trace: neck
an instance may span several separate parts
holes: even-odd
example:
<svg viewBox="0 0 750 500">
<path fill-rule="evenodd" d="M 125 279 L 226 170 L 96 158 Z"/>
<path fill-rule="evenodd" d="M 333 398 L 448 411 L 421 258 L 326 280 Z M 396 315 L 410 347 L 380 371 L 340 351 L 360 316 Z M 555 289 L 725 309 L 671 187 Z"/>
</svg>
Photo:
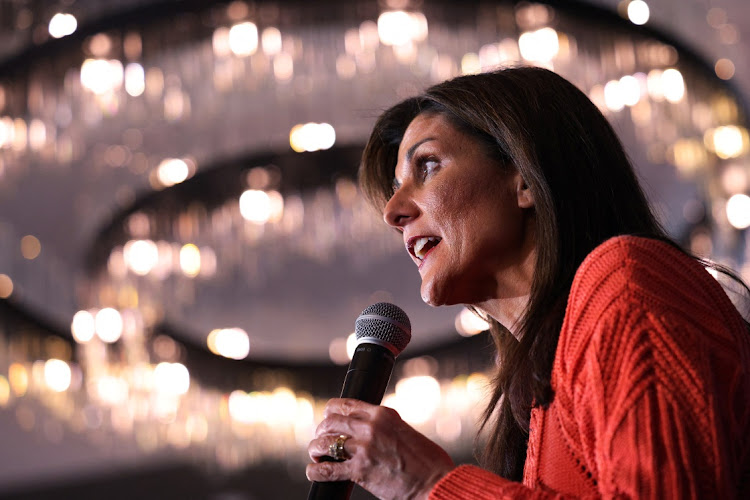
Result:
<svg viewBox="0 0 750 500">
<path fill-rule="evenodd" d="M 520 259 L 514 265 L 505 267 L 494 275 L 494 294 L 478 303 L 473 305 L 509 330 L 520 341 L 520 323 L 528 305 L 537 258 L 535 230 L 535 219 L 532 212 L 525 222 L 525 232 Z"/>
<path fill-rule="evenodd" d="M 509 330 L 520 341 L 520 323 L 528 305 L 536 261 L 536 250 L 534 246 L 534 237 L 527 239 L 523 256 L 519 264 L 513 266 L 512 271 L 505 271 L 498 273 L 495 277 L 495 295 L 473 306 L 484 312 Z"/>
<path fill-rule="evenodd" d="M 501 324 L 506 328 L 519 340 L 520 330 L 520 321 L 522 317 L 529 300 L 529 294 L 505 298 L 492 299 L 474 306 Z"/>
</svg>

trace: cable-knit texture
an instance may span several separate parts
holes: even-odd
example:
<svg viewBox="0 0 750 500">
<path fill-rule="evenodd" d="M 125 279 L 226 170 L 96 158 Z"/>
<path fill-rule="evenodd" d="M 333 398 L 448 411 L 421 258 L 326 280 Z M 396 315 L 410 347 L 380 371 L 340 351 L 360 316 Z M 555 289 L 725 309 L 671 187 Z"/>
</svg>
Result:
<svg viewBox="0 0 750 500">
<path fill-rule="evenodd" d="M 750 498 L 750 334 L 718 282 L 697 262 L 663 242 L 623 235 L 606 241 L 591 253 L 580 266 L 572 286 L 552 371 L 554 401 L 547 409 L 533 408 L 523 484 L 512 482 L 470 465 L 460 466 L 440 481 L 429 495 L 432 500 L 468 499 L 585 497 L 596 498 Z"/>
</svg>

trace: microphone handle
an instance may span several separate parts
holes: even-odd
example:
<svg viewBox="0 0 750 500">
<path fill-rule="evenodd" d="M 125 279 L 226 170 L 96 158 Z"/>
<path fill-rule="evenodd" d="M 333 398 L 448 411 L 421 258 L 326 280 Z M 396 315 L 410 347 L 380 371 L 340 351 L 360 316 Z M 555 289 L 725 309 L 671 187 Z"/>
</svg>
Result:
<svg viewBox="0 0 750 500">
<path fill-rule="evenodd" d="M 350 481 L 338 481 L 336 482 L 313 482 L 308 495 L 307 500 L 348 500 L 350 497 L 354 487 L 354 483 Z M 333 461 L 333 459 L 328 456 L 328 460 L 326 460 L 324 456 L 321 461 Z"/>
<path fill-rule="evenodd" d="M 385 393 L 395 361 L 395 357 L 391 351 L 379 345 L 371 343 L 360 343 L 356 348 L 342 387 L 341 398 L 352 398 L 376 405 L 380 404 Z"/>
<path fill-rule="evenodd" d="M 395 357 L 391 351 L 377 344 L 363 343 L 356 348 L 346 376 L 340 397 L 357 399 L 372 404 L 377 404 L 381 402 L 388 384 L 395 361 Z M 351 481 L 335 481 L 333 482 L 313 482 L 306 500 L 348 500 L 351 495 L 354 485 Z M 320 461 L 334 461 L 333 457 L 323 456 Z"/>
</svg>

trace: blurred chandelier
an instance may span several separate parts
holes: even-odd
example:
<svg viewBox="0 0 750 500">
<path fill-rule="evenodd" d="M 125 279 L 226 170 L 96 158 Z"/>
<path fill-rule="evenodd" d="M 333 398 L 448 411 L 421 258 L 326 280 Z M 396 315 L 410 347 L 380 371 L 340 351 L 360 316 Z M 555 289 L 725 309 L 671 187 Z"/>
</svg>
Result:
<svg viewBox="0 0 750 500">
<path fill-rule="evenodd" d="M 64 172 L 60 187 L 76 202 L 77 234 L 93 238 L 86 267 L 52 258 L 33 262 L 19 259 L 8 245 L 0 249 L 0 293 L 65 315 L 72 325 L 74 350 L 57 341 L 43 345 L 1 331 L 0 405 L 15 408 L 21 422 L 43 405 L 65 429 L 117 434 L 149 452 L 170 446 L 234 469 L 269 457 L 304 462 L 304 449 L 328 392 L 302 389 L 301 377 L 273 377 L 221 387 L 206 385 L 185 361 L 180 339 L 164 335 L 164 326 L 176 321 L 197 324 L 213 353 L 243 359 L 254 344 L 237 325 L 202 325 L 199 296 L 242 282 L 259 294 L 270 281 L 284 280 L 283 271 L 290 261 L 341 262 L 354 269 L 400 250 L 400 244 L 365 206 L 355 184 L 357 155 L 380 109 L 444 79 L 506 65 L 535 64 L 555 70 L 579 86 L 609 118 L 628 146 L 642 178 L 691 186 L 680 200 L 653 193 L 670 231 L 696 252 L 741 268 L 748 260 L 745 229 L 748 225 L 748 135 L 745 113 L 730 89 L 695 58 L 649 31 L 589 8 L 503 2 L 470 3 L 393 1 L 298 4 L 255 2 L 159 4 L 151 20 L 139 21 L 136 15 L 101 26 L 47 13 L 50 41 L 35 27 L 33 37 L 48 52 L 36 51 L 34 63 L 0 65 L 0 184 L 7 191 L 55 170 Z M 405 418 L 452 451 L 467 452 L 485 379 L 480 373 L 442 371 L 431 359 L 416 358 L 405 363 L 389 401 Z M 0 227 L 4 240 L 17 242 L 20 222 L 10 215 Z M 91 207 L 116 209 L 105 229 Z M 315 158 L 315 169 L 305 170 L 304 162 Z M 74 274 L 86 270 L 83 284 Z"/>
</svg>

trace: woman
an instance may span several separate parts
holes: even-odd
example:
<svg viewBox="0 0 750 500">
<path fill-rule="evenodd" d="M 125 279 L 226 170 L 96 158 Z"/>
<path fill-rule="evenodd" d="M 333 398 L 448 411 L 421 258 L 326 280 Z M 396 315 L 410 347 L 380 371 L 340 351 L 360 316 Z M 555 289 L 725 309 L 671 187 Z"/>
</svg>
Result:
<svg viewBox="0 0 750 500">
<path fill-rule="evenodd" d="M 446 81 L 387 110 L 377 122 L 363 155 L 360 178 L 366 195 L 383 211 L 386 222 L 403 233 L 404 243 L 421 276 L 421 298 L 430 305 L 468 304 L 489 320 L 499 357 L 483 425 L 489 437 L 480 467 L 455 465 L 445 451 L 403 422 L 393 410 L 348 399 L 332 399 L 309 447 L 308 479 L 315 481 L 352 480 L 380 498 L 482 499 L 520 497 L 584 496 L 750 498 L 750 329 L 717 282 L 698 261 L 671 244 L 651 211 L 620 143 L 607 121 L 582 92 L 556 74 L 540 68 L 516 68 Z M 333 450 L 349 458 L 342 462 L 318 462 Z"/>
</svg>

